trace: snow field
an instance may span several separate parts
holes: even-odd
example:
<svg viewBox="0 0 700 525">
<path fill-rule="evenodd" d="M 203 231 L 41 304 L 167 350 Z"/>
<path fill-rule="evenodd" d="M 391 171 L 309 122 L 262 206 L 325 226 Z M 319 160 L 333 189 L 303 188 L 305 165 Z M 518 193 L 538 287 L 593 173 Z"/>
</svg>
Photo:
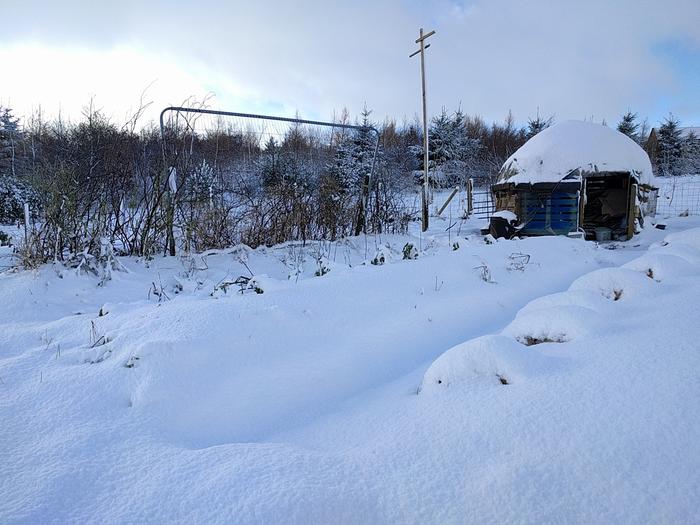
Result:
<svg viewBox="0 0 700 525">
<path fill-rule="evenodd" d="M 634 311 L 635 305 L 630 302 L 654 298 L 659 292 L 659 283 L 667 281 L 674 283 L 700 276 L 700 227 L 679 233 L 668 235 L 663 242 L 653 245 L 649 252 L 625 264 L 620 268 L 603 268 L 581 276 L 572 283 L 568 291 L 545 296 L 532 300 L 520 310 L 513 321 L 502 331 L 503 335 L 485 336 L 457 345 L 438 358 L 427 370 L 420 390 L 438 390 L 460 382 L 469 382 L 481 377 L 525 379 L 547 365 L 538 350 L 522 348 L 547 343 L 565 343 L 572 340 L 593 339 L 614 329 L 620 318 L 618 309 L 624 307 L 608 305 L 609 301 L 623 301 Z"/>
<path fill-rule="evenodd" d="M 684 231 L 698 222 L 687 218 L 670 221 L 666 232 L 651 229 L 615 250 L 567 238 L 535 238 L 485 244 L 479 236 L 461 237 L 456 252 L 442 233 L 416 238 L 385 238 L 367 248 L 358 238 L 325 253 L 332 271 L 317 278 L 315 257 L 286 248 L 211 252 L 195 261 L 197 270 L 172 259 L 123 262 L 129 270 L 98 289 L 95 279 L 49 268 L 0 276 L 0 465 L 0 521 L 11 523 L 89 522 L 338 523 L 483 523 L 497 520 L 516 523 L 624 523 L 689 522 L 697 509 L 699 396 L 696 314 L 688 307 L 700 292 L 696 274 L 675 275 L 667 257 L 680 257 L 697 269 L 698 231 Z M 240 254 L 265 288 L 262 294 L 220 290 L 220 282 L 245 273 Z M 646 277 L 646 263 L 620 271 L 619 266 L 654 255 L 661 281 Z M 517 336 L 551 336 L 563 330 L 566 342 L 522 345 Z M 401 248 L 408 241 L 423 245 L 418 260 L 401 261 Z M 511 267 L 509 257 L 517 252 L 532 256 L 522 270 Z M 367 263 L 380 248 L 393 254 L 381 267 Z M 152 294 L 153 283 L 170 296 L 162 300 Z M 623 293 L 615 302 L 614 290 L 621 285 Z"/>
</svg>

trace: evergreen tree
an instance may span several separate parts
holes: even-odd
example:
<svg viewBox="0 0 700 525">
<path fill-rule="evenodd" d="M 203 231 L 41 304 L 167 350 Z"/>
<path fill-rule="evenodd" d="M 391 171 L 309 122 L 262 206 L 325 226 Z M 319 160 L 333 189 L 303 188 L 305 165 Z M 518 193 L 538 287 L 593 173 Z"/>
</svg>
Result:
<svg viewBox="0 0 700 525">
<path fill-rule="evenodd" d="M 335 183 L 338 190 L 343 193 L 357 187 L 359 178 L 357 172 L 355 162 L 356 157 L 354 143 L 351 136 L 344 136 L 339 141 L 336 147 L 332 163 L 329 167 L 330 174 Z"/>
<path fill-rule="evenodd" d="M 473 120 L 467 117 L 458 109 L 452 116 L 443 108 L 440 114 L 432 118 L 429 130 L 429 168 L 435 183 L 445 186 L 451 186 L 462 183 L 480 163 L 480 155 L 483 149 L 480 135 L 473 127 Z M 410 147 L 410 151 L 420 167 L 423 163 L 423 146 L 417 144 Z"/>
<path fill-rule="evenodd" d="M 18 118 L 14 117 L 10 108 L 0 107 L 0 222 L 11 222 L 22 219 L 24 215 L 24 203 L 29 203 L 33 214 L 38 206 L 38 196 L 36 192 L 23 178 L 23 174 L 20 168 L 21 164 L 20 142 L 23 138 Z"/>
<path fill-rule="evenodd" d="M 278 185 L 282 182 L 282 171 L 280 163 L 280 148 L 274 137 L 271 136 L 265 145 L 259 162 L 260 166 L 260 171 L 262 175 L 262 183 L 264 188 L 271 188 Z"/>
<path fill-rule="evenodd" d="M 17 145 L 20 138 L 20 134 L 19 119 L 13 116 L 11 108 L 0 107 L 0 176 L 4 175 L 17 176 L 17 171 L 16 166 L 17 162 Z"/>
<path fill-rule="evenodd" d="M 376 142 L 377 140 L 376 134 L 372 131 L 373 124 L 370 119 L 371 111 L 365 106 L 361 114 L 362 118 L 361 128 L 354 136 L 354 149 L 356 169 L 360 177 L 364 177 L 369 176 L 372 169 L 372 164 L 375 159 Z"/>
<path fill-rule="evenodd" d="M 364 108 L 362 115 L 362 121 L 361 128 L 349 134 L 344 134 L 340 138 L 335 151 L 332 163 L 329 167 L 329 171 L 342 191 L 354 191 L 359 189 L 370 174 L 375 155 L 376 143 L 376 136 L 372 129 L 372 124 L 369 118 L 372 112 Z"/>
<path fill-rule="evenodd" d="M 526 138 L 528 139 L 552 125 L 554 121 L 554 117 L 542 118 L 539 113 L 539 108 L 535 119 L 529 118 L 526 133 Z"/>
<path fill-rule="evenodd" d="M 194 204 L 207 204 L 212 208 L 214 196 L 219 194 L 220 192 L 214 171 L 204 158 L 187 180 L 185 190 L 187 199 Z"/>
<path fill-rule="evenodd" d="M 683 161 L 682 168 L 684 173 L 689 174 L 700 174 L 700 137 L 697 136 L 695 132 L 691 130 L 685 137 L 683 141 Z"/>
<path fill-rule="evenodd" d="M 432 119 L 428 130 L 429 141 L 428 152 L 429 168 L 434 171 L 447 161 L 453 159 L 456 139 L 455 132 L 455 127 L 445 108 L 443 108 L 441 113 Z"/>
<path fill-rule="evenodd" d="M 662 122 L 658 130 L 657 170 L 661 176 L 675 176 L 681 174 L 683 166 L 684 143 L 678 120 L 671 114 Z"/>
<path fill-rule="evenodd" d="M 622 133 L 626 135 L 635 141 L 639 142 L 639 137 L 638 133 L 639 127 L 639 123 L 637 123 L 637 114 L 632 112 L 628 110 L 622 117 L 620 121 L 617 126 L 617 130 Z"/>
</svg>

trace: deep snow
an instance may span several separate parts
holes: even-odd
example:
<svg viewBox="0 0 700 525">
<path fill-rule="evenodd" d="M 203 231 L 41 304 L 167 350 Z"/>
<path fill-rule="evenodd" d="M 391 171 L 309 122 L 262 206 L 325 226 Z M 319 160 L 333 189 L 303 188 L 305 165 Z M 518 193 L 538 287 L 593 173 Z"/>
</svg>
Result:
<svg viewBox="0 0 700 525">
<path fill-rule="evenodd" d="M 560 122 L 542 131 L 530 139 L 505 161 L 499 183 L 558 183 L 573 171 L 579 169 L 583 171 L 624 171 L 633 172 L 640 183 L 652 186 L 658 185 L 647 153 L 632 139 L 620 132 L 605 125 L 588 122 L 570 120 Z"/>
<path fill-rule="evenodd" d="M 94 522 L 337 523 L 466 523 L 499 521 L 529 523 L 687 523 L 695 520 L 700 482 L 700 357 L 696 303 L 700 288 L 700 221 L 693 217 L 668 219 L 666 231 L 649 228 L 629 242 L 602 245 L 558 236 L 486 243 L 473 227 L 445 232 L 447 221 L 434 220 L 430 236 L 369 238 L 305 247 L 296 245 L 254 250 L 241 247 L 186 259 L 123 260 L 130 273 L 118 273 L 102 288 L 94 278 L 49 265 L 36 272 L 0 273 L 0 520 L 4 523 Z M 265 293 L 223 291 L 221 284 L 247 273 L 250 267 Z M 401 260 L 401 249 L 408 240 L 421 247 L 418 260 Z M 528 337 L 560 341 L 525 346 Z M 317 278 L 318 260 L 331 271 Z M 385 265 L 370 264 L 381 252 Z"/>
</svg>

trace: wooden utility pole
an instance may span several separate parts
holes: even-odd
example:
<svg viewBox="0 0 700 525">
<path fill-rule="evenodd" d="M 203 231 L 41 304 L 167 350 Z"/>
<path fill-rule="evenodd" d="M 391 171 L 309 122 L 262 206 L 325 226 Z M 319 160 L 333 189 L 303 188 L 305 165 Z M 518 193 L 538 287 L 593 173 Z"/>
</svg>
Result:
<svg viewBox="0 0 700 525">
<path fill-rule="evenodd" d="M 428 133 L 427 114 L 426 91 L 425 64 L 425 51 L 431 44 L 425 44 L 426 39 L 435 34 L 434 30 L 424 35 L 423 28 L 419 29 L 419 38 L 414 42 L 420 45 L 418 50 L 408 56 L 410 58 L 420 53 L 422 89 L 422 105 L 423 117 L 424 139 L 424 176 L 422 192 L 422 231 L 428 230 L 429 218 L 428 187 L 428 162 L 429 158 L 428 147 Z"/>
</svg>

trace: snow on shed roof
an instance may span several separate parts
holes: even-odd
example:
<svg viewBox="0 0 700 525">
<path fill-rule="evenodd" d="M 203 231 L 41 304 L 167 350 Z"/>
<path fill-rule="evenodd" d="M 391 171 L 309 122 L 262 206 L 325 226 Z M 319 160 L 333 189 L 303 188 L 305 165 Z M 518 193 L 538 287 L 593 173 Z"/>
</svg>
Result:
<svg viewBox="0 0 700 525">
<path fill-rule="evenodd" d="M 571 120 L 558 123 L 542 131 L 530 139 L 509 158 L 502 167 L 498 183 L 557 183 L 578 169 L 584 172 L 627 171 L 633 173 L 640 183 L 654 186 L 654 178 L 650 161 L 646 152 L 634 141 L 622 133 L 601 124 Z M 574 174 L 568 180 L 578 180 L 579 174 Z"/>
</svg>

